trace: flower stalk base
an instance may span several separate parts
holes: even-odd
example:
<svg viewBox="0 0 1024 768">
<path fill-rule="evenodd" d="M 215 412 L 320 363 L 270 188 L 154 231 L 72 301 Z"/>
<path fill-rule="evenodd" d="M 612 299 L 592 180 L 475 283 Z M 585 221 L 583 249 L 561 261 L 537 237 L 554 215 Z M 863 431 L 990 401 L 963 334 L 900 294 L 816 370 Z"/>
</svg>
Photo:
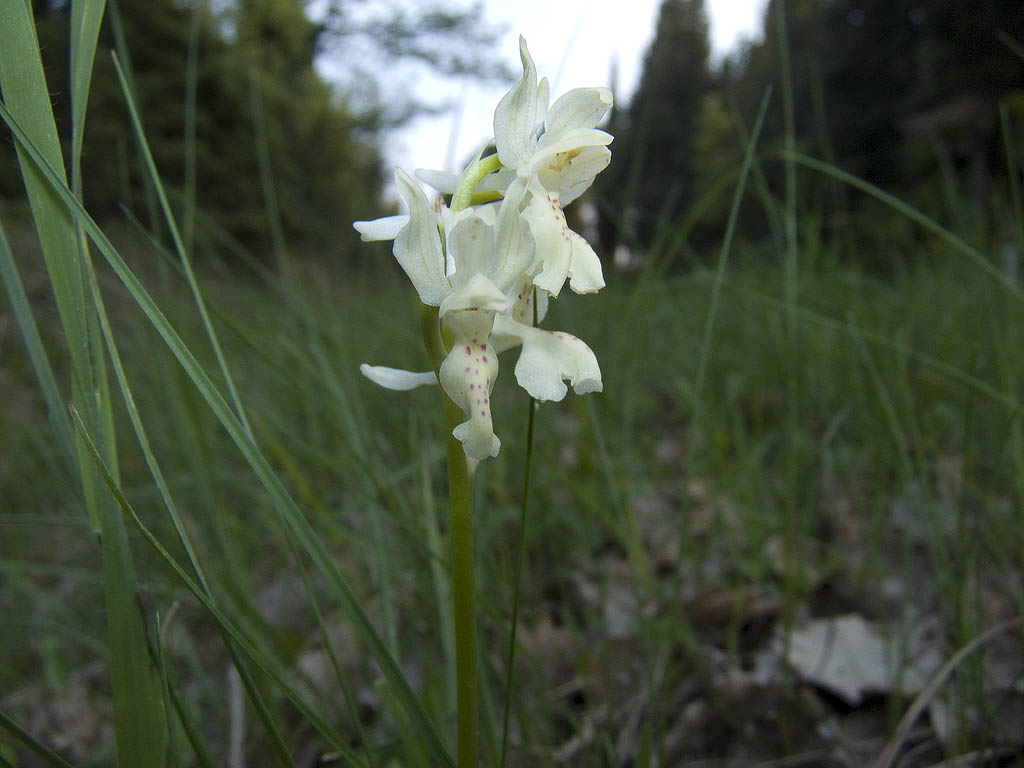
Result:
<svg viewBox="0 0 1024 768">
<path fill-rule="evenodd" d="M 450 520 L 452 596 L 453 601 L 456 667 L 457 719 L 457 768 L 476 768 L 479 764 L 479 732 L 476 613 L 475 572 L 472 497 L 472 473 L 461 442 L 451 434 L 463 418 L 461 409 L 447 395 L 442 394 L 447 431 L 446 445 L 451 514 Z M 439 323 L 435 308 L 424 305 L 422 309 L 421 324 L 425 346 L 434 368 L 437 373 L 447 354 L 441 335 Z"/>
</svg>

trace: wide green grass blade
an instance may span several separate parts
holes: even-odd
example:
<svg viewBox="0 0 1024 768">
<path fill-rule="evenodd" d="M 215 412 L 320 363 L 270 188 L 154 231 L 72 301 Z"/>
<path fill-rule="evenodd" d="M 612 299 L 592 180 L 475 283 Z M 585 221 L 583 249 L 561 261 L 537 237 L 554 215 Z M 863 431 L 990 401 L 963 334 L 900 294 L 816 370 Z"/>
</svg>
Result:
<svg viewBox="0 0 1024 768">
<path fill-rule="evenodd" d="M 97 42 L 105 8 L 105 0 L 72 0 L 70 39 L 71 59 L 70 72 L 72 114 L 72 145 L 71 149 L 72 187 L 80 197 L 82 190 L 81 167 L 80 161 L 83 144 L 87 102 Z"/>
<path fill-rule="evenodd" d="M 231 408 L 141 283 L 96 223 L 91 218 L 6 107 L 0 105 L 0 117 L 7 123 L 20 147 L 31 157 L 51 188 L 85 230 L 174 355 L 240 451 L 270 497 L 278 513 L 317 568 L 324 575 L 327 584 L 349 618 L 356 632 L 368 648 L 392 687 L 392 691 L 407 713 L 413 726 L 436 760 L 446 766 L 452 766 L 453 762 L 436 729 L 413 692 L 401 669 L 363 609 L 351 587 L 325 547 Z"/>
<path fill-rule="evenodd" d="M 70 64 L 69 81 L 71 85 L 70 97 L 72 110 L 71 179 L 71 188 L 75 195 L 83 199 L 83 181 L 81 175 L 81 160 L 88 100 L 97 41 L 105 7 L 105 0 L 72 0 L 70 19 Z M 118 460 L 114 435 L 114 423 L 109 386 L 96 317 L 89 311 L 85 317 L 94 377 L 96 416 L 102 422 L 106 460 L 117 476 Z M 76 226 L 75 233 L 83 268 L 89 264 L 88 242 L 80 228 Z M 86 289 L 86 305 L 90 303 Z"/>
<path fill-rule="evenodd" d="M 24 151 L 19 146 L 18 152 L 25 188 L 70 354 L 72 367 L 72 397 L 83 400 L 83 408 L 92 403 L 85 395 L 92 391 L 93 375 L 86 320 L 85 296 L 74 225 L 66 208 L 33 163 L 24 156 Z M 0 84 L 5 106 L 37 144 L 41 155 L 63 181 L 66 177 L 60 144 L 51 108 L 30 6 L 23 0 L 0 0 L 0 18 L 5 20 L 0 26 Z M 93 531 L 99 531 L 99 522 L 92 503 L 88 477 L 85 472 L 82 479 Z"/>
<path fill-rule="evenodd" d="M 21 0 L 1 0 L 0 9 L 0 88 L 4 96 L 4 112 L 21 123 L 23 139 L 17 147 L 25 187 L 71 357 L 71 398 L 82 405 L 87 422 L 116 473 L 110 405 L 98 336 L 83 280 L 83 260 L 88 258 L 64 198 L 71 197 L 43 68 L 30 4 Z M 100 492 L 99 478 L 81 440 L 74 441 L 85 503 L 94 530 L 100 532 L 108 640 L 108 654 L 114 703 L 114 724 L 120 766 L 128 768 L 163 765 L 166 740 L 165 721 L 159 687 L 147 646 L 144 625 L 135 592 L 136 579 L 123 521 L 107 495 Z M 79 34 L 78 50 L 85 61 L 88 31 L 95 22 L 95 14 L 82 12 L 84 35 Z M 77 103 L 83 104 L 89 77 L 72 74 L 81 89 Z"/>
</svg>

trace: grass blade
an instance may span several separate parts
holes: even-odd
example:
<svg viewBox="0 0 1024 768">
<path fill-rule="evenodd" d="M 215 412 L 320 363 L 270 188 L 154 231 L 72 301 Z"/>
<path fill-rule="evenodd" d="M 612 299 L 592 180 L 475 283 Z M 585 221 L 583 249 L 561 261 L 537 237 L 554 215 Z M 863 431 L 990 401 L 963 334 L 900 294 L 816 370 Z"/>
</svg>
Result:
<svg viewBox="0 0 1024 768">
<path fill-rule="evenodd" d="M 17 151 L 30 205 L 71 357 L 71 391 L 73 400 L 82 403 L 87 420 L 116 474 L 110 403 L 96 327 L 83 282 L 83 260 L 89 258 L 63 197 L 74 197 L 69 190 L 30 4 L 21 0 L 0 0 L 0 88 L 4 95 L 4 112 L 24 125 Z M 99 492 L 99 479 L 81 440 L 76 440 L 80 482 L 93 531 L 100 532 L 110 671 L 114 703 L 114 721 L 119 763 L 126 768 L 162 765 L 166 743 L 166 725 L 158 681 L 147 646 L 144 625 L 135 592 L 134 568 L 123 522 L 107 495 Z M 95 12 L 73 14 L 83 27 L 75 32 L 77 63 L 83 66 L 88 55 L 90 29 L 98 23 Z M 74 71 L 71 78 L 78 90 L 75 106 L 84 118 L 84 97 L 88 89 L 88 76 Z"/>
<path fill-rule="evenodd" d="M 83 143 L 87 102 L 97 42 L 105 8 L 105 0 L 72 0 L 70 39 L 71 56 L 70 73 L 72 113 L 72 148 L 71 152 L 72 178 L 72 187 L 80 197 L 82 192 L 81 166 L 80 162 Z"/>
<path fill-rule="evenodd" d="M 141 118 L 135 103 L 131 87 L 117 55 L 113 53 L 113 60 L 124 96 L 126 100 L 136 138 L 145 162 L 145 166 L 157 195 L 164 216 L 185 271 L 186 277 L 194 298 L 237 415 L 249 438 L 253 440 L 253 433 L 215 331 L 191 265 L 191 258 L 182 239 L 142 127 Z"/>
<path fill-rule="evenodd" d="M 61 768 L 74 768 L 71 763 L 39 741 L 21 727 L 4 712 L 0 710 L 0 726 L 33 752 L 45 760 L 51 765 Z"/>
<path fill-rule="evenodd" d="M 985 255 L 959 237 L 907 203 L 876 186 L 840 168 L 794 151 L 790 156 L 794 162 L 833 177 L 840 181 L 865 193 L 894 209 L 932 233 L 965 256 L 980 269 L 998 282 L 1017 300 L 1024 303 L 1024 291 L 1010 282 L 1000 269 L 994 266 Z"/>
</svg>

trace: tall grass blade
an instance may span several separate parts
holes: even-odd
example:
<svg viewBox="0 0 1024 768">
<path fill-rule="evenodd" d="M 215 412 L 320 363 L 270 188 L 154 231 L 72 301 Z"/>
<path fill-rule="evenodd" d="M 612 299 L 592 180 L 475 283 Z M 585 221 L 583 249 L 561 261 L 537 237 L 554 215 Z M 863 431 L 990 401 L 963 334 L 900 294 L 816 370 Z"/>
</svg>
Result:
<svg viewBox="0 0 1024 768">
<path fill-rule="evenodd" d="M 137 103 L 138 99 L 133 77 L 131 59 L 123 22 L 120 12 L 118 0 L 107 0 L 107 13 L 114 40 L 114 49 L 123 66 L 129 89 Z M 142 181 L 147 214 L 151 231 L 159 238 L 162 231 L 156 193 L 148 175 L 144 169 L 143 154 L 136 141 L 136 148 L 138 152 L 136 159 L 139 163 L 140 176 Z"/>
<path fill-rule="evenodd" d="M 59 768 L 74 768 L 74 766 L 57 753 L 39 741 L 20 726 L 4 712 L 0 710 L 0 727 L 7 731 L 10 735 L 48 763 Z"/>
<path fill-rule="evenodd" d="M 203 297 L 191 265 L 191 256 L 186 250 L 142 127 L 141 119 L 128 79 L 116 54 L 113 54 L 113 61 L 128 108 L 136 138 L 142 152 L 145 166 L 156 193 L 159 203 L 185 271 L 186 277 L 201 317 L 208 338 L 212 347 L 237 415 L 250 440 L 254 437 L 242 403 L 205 304 Z"/>
<path fill-rule="evenodd" d="M 755 152 L 771 95 L 770 86 L 763 96 L 750 139 L 747 144 L 739 180 L 735 190 L 725 232 L 713 281 L 708 314 L 705 324 L 694 387 L 693 422 L 699 425 L 701 415 L 703 390 L 710 354 L 714 328 L 728 257 L 735 231 L 740 205 L 744 195 Z"/>
<path fill-rule="evenodd" d="M 25 186 L 71 357 L 71 398 L 82 405 L 87 421 L 116 473 L 111 414 L 102 354 L 83 278 L 83 261 L 89 254 L 80 246 L 79 233 L 65 200 L 71 197 L 44 73 L 30 4 L 21 0 L 0 0 L 0 88 L 4 96 L 3 113 L 23 124 L 17 150 Z M 158 681 L 149 653 L 135 589 L 134 568 L 123 522 L 108 496 L 100 492 L 99 478 L 82 441 L 75 439 L 81 485 L 92 528 L 100 534 L 111 682 L 113 691 L 115 734 L 120 765 L 127 768 L 163 765 L 166 742 L 166 726 Z M 73 15 L 82 26 L 72 34 L 77 37 L 75 66 L 86 66 L 93 27 L 98 23 L 95 12 L 82 11 Z M 84 103 L 88 88 L 88 75 L 73 71 L 71 80 L 79 91 L 75 105 L 84 120 Z"/>
<path fill-rule="evenodd" d="M 81 174 L 81 155 L 85 130 L 87 107 L 96 48 L 106 0 L 73 0 L 71 4 L 70 25 L 70 44 L 71 124 L 72 142 L 70 159 L 71 169 L 71 189 L 77 197 L 83 199 L 83 180 Z M 114 436 L 114 423 L 109 386 L 96 317 L 89 311 L 85 318 L 93 369 L 97 417 L 102 422 L 107 461 L 117 474 L 118 460 Z M 75 234 L 83 267 L 89 265 L 88 242 L 80 228 L 75 226 Z M 90 303 L 86 289 L 86 305 Z"/>
<path fill-rule="evenodd" d="M 105 0 L 72 0 L 71 7 L 70 52 L 71 59 L 70 70 L 72 114 L 71 178 L 73 190 L 80 196 L 82 191 L 81 160 L 88 96 L 97 42 L 105 8 Z"/>
<path fill-rule="evenodd" d="M 284 275 L 290 276 L 289 256 L 279 209 L 271 163 L 271 158 L 266 127 L 266 119 L 258 71 L 254 68 L 249 70 L 250 96 L 250 104 L 261 186 L 263 191 L 265 205 L 273 249 L 280 272 Z"/>
<path fill-rule="evenodd" d="M 74 226 L 70 215 L 32 162 L 27 160 L 19 146 L 19 159 L 27 195 L 64 333 L 67 339 L 72 366 L 72 397 L 83 397 L 83 408 L 92 402 L 84 396 L 92 390 L 92 367 L 86 323 L 86 303 Z M 66 177 L 60 144 L 52 112 L 30 8 L 23 0 L 0 0 L 0 17 L 5 21 L 0 27 L 0 84 L 5 106 L 24 126 L 40 147 L 40 153 L 63 181 Z M 90 523 L 94 531 L 99 531 L 98 516 L 89 502 Z M 87 478 L 83 477 L 86 499 L 90 497 Z"/>
<path fill-rule="evenodd" d="M 844 183 L 865 193 L 904 215 L 944 241 L 954 249 L 964 255 L 976 266 L 990 276 L 1017 300 L 1024 303 L 1024 291 L 1013 283 L 980 251 L 912 206 L 878 187 L 846 171 L 835 166 L 794 151 L 791 155 L 794 162 L 833 177 Z"/>
</svg>

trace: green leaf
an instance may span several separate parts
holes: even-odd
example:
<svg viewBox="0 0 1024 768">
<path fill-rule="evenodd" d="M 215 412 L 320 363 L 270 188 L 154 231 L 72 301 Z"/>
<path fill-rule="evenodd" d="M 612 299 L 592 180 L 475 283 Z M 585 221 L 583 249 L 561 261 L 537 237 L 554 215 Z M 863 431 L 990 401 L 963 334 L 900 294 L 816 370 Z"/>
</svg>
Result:
<svg viewBox="0 0 1024 768">
<path fill-rule="evenodd" d="M 72 184 L 77 194 L 81 196 L 81 184 L 80 161 L 83 142 L 87 103 L 97 42 L 105 7 L 105 0 L 71 0 L 71 26 L 70 33 L 71 67 L 70 77 L 72 110 L 72 148 L 71 153 L 72 175 Z"/>
<path fill-rule="evenodd" d="M 85 242 L 63 199 L 70 195 L 30 6 L 25 0 L 0 0 L 0 88 L 4 95 L 4 111 L 23 125 L 23 136 L 34 148 L 27 154 L 25 141 L 18 145 L 18 154 L 27 194 L 70 353 L 72 400 L 80 403 L 91 433 L 96 435 L 113 471 L 117 471 L 113 435 L 113 421 L 96 319 L 84 287 L 83 268 L 88 257 Z M 109 662 L 114 702 L 114 724 L 120 765 L 124 768 L 163 765 L 166 733 L 162 699 L 146 641 L 145 629 L 135 592 L 134 569 L 123 521 L 108 495 L 100 493 L 97 473 L 81 440 L 76 440 L 79 475 L 91 525 L 100 535 L 108 640 Z M 92 7 L 73 13 L 80 26 L 71 34 L 75 48 L 74 68 L 91 65 L 94 33 L 101 16 Z M 76 93 L 75 110 L 79 120 L 84 120 L 84 105 L 88 90 L 89 73 L 72 70 L 71 77 Z M 58 439 L 66 438 L 66 430 L 58 429 Z"/>
</svg>

